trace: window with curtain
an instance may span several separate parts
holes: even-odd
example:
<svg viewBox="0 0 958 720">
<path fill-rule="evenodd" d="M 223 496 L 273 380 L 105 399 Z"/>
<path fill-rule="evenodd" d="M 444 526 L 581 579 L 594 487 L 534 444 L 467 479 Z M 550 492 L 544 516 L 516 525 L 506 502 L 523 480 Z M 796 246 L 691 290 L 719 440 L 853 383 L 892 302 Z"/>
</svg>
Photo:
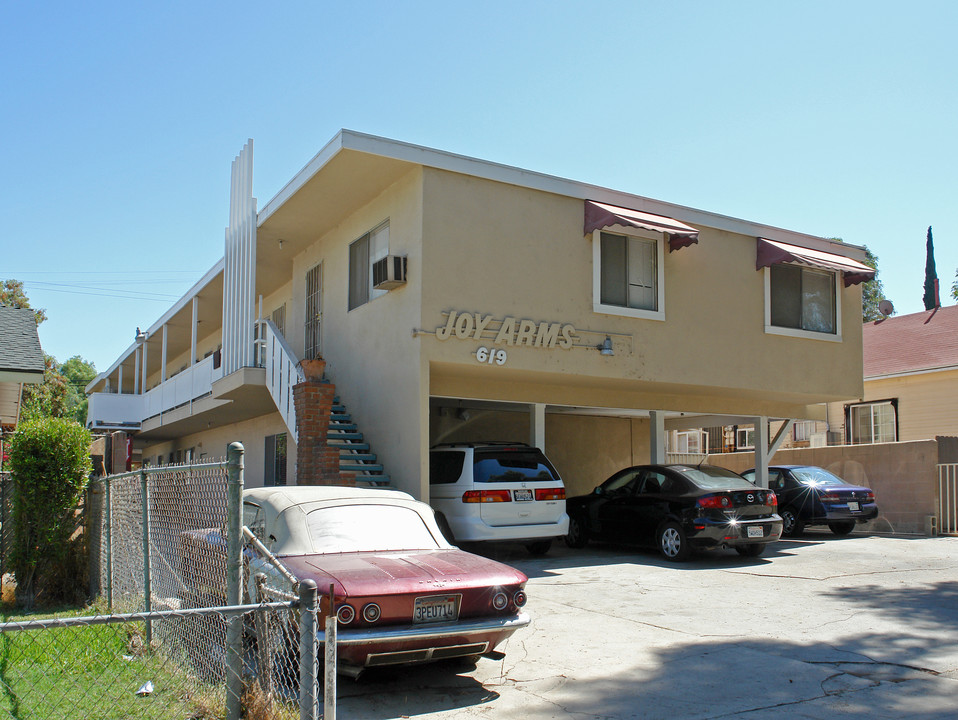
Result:
<svg viewBox="0 0 958 720">
<path fill-rule="evenodd" d="M 657 240 L 619 235 L 603 232 L 600 235 L 600 304 L 643 310 L 657 311 L 659 307 L 657 262 L 658 258 Z"/>
<path fill-rule="evenodd" d="M 389 246 L 389 223 L 387 220 L 349 245 L 349 276 L 348 309 L 352 310 L 384 294 L 387 290 L 378 290 L 372 287 L 372 266 L 375 262 L 388 254 Z"/>
<path fill-rule="evenodd" d="M 822 333 L 837 334 L 836 305 L 836 273 L 789 264 L 775 264 L 769 269 L 770 275 L 769 300 L 770 304 L 770 320 L 772 326 Z"/>
</svg>

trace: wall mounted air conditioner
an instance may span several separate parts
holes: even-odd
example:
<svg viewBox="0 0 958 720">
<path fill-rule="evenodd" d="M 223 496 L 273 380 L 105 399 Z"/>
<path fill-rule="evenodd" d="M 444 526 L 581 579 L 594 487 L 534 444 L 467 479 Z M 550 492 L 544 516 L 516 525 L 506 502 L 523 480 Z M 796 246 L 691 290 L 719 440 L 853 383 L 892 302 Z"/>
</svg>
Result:
<svg viewBox="0 0 958 720">
<path fill-rule="evenodd" d="M 373 284 L 374 288 L 388 290 L 397 287 L 406 283 L 407 261 L 406 256 L 388 255 L 374 262 L 373 267 Z"/>
</svg>

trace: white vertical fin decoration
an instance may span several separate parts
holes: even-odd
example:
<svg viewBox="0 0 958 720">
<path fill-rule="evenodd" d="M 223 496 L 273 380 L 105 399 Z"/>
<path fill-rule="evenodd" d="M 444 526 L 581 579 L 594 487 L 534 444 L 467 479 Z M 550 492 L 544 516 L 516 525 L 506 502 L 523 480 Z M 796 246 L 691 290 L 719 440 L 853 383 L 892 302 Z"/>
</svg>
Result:
<svg viewBox="0 0 958 720">
<path fill-rule="evenodd" d="M 225 235 L 225 258 L 223 308 L 223 346 L 222 357 L 224 376 L 255 364 L 254 339 L 255 312 L 256 200 L 252 195 L 253 140 L 249 139 L 241 152 L 232 163 L 229 225 Z"/>
</svg>

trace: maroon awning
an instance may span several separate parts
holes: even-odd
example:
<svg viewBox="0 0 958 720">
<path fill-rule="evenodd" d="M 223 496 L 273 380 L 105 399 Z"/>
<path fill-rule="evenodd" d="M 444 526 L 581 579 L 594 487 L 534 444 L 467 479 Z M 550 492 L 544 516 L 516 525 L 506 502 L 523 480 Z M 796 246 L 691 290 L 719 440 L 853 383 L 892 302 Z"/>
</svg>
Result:
<svg viewBox="0 0 958 720">
<path fill-rule="evenodd" d="M 607 228 L 613 226 L 631 227 L 668 235 L 670 252 L 698 242 L 698 230 L 672 218 L 598 202 L 585 200 L 585 213 L 584 234 L 591 234 L 594 230 Z"/>
<path fill-rule="evenodd" d="M 779 263 L 788 262 L 798 263 L 818 268 L 842 272 L 845 287 L 873 279 L 876 274 L 875 270 L 858 261 L 836 254 L 758 237 L 757 245 L 756 270 Z"/>
</svg>

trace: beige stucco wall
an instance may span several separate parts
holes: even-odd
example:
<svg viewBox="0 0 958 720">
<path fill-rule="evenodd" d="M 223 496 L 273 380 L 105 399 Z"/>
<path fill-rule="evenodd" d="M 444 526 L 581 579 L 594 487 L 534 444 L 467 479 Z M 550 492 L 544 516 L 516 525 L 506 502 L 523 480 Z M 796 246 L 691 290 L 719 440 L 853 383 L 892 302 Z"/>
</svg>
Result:
<svg viewBox="0 0 958 720">
<path fill-rule="evenodd" d="M 780 450 L 770 459 L 770 464 L 805 464 L 823 467 L 851 483 L 867 486 L 875 491 L 880 513 L 879 519 L 866 524 L 863 529 L 871 531 L 924 534 L 926 517 L 937 514 L 938 446 L 934 439 L 921 441 L 833 447 Z M 709 463 L 722 466 L 737 472 L 741 472 L 754 466 L 754 453 L 709 455 Z"/>
<path fill-rule="evenodd" d="M 232 442 L 240 442 L 244 445 L 245 487 L 261 487 L 264 482 L 265 460 L 265 436 L 286 432 L 285 426 L 277 413 L 260 417 L 226 426 L 213 427 L 204 432 L 187 435 L 175 440 L 149 444 L 143 447 L 143 458 L 155 465 L 155 459 L 158 454 L 163 456 L 163 465 L 167 464 L 168 453 L 194 448 L 194 461 L 212 461 L 225 459 L 227 448 Z M 289 438 L 288 483 L 294 484 L 293 473 L 294 469 L 295 445 Z"/>
<path fill-rule="evenodd" d="M 305 279 L 307 270 L 323 262 L 322 354 L 327 361 L 327 377 L 336 385 L 338 394 L 391 477 L 395 486 L 424 498 L 428 483 L 423 448 L 427 443 L 427 419 L 421 400 L 428 392 L 421 385 L 419 345 L 412 332 L 418 326 L 422 265 L 421 172 L 416 168 L 347 217 L 344 221 L 295 257 L 290 301 L 287 305 L 287 340 L 300 357 L 304 348 Z M 409 282 L 347 312 L 349 244 L 389 219 L 389 254 L 408 256 Z"/>
<path fill-rule="evenodd" d="M 469 312 L 492 317 L 570 323 L 578 330 L 580 346 L 570 349 L 505 346 L 509 358 L 503 367 L 480 365 L 473 354 L 491 339 L 440 339 L 427 333 L 420 340 L 429 368 L 432 394 L 560 404 L 662 409 L 804 417 L 808 403 L 855 396 L 861 393 L 860 289 L 842 289 L 843 343 L 766 334 L 764 330 L 764 273 L 755 271 L 755 238 L 703 228 L 699 244 L 665 256 L 665 322 L 596 313 L 592 307 L 592 240 L 582 236 L 583 201 L 430 169 L 424 171 L 422 327 L 432 332 L 445 325 L 447 311 Z M 593 348 L 608 332 L 614 337 L 615 357 L 603 357 Z"/>
</svg>

